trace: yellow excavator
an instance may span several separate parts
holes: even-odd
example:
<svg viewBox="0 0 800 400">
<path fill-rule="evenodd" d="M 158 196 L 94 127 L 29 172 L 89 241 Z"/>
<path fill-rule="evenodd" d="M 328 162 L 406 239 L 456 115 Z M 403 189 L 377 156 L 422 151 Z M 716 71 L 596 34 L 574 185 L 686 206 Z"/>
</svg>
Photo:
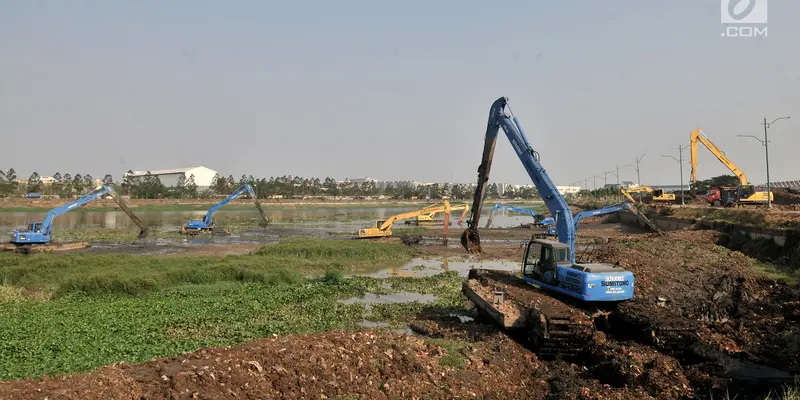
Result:
<svg viewBox="0 0 800 400">
<path fill-rule="evenodd" d="M 358 231 L 358 238 L 375 238 L 388 237 L 392 236 L 391 226 L 398 221 L 413 218 L 420 216 L 426 216 L 440 212 L 444 212 L 446 216 L 446 220 L 449 220 L 449 216 L 451 208 L 449 201 L 445 199 L 442 203 L 438 203 L 430 205 L 418 210 L 394 215 L 384 220 L 378 220 L 373 228 L 363 228 Z"/>
<path fill-rule="evenodd" d="M 635 186 L 628 189 L 621 189 L 622 194 L 629 199 L 633 201 L 632 193 L 647 193 L 642 200 L 643 203 L 668 204 L 673 204 L 676 200 L 676 196 L 672 193 L 665 193 L 663 189 L 656 189 L 646 186 Z"/>
<path fill-rule="evenodd" d="M 739 179 L 740 183 L 738 187 L 723 187 L 713 188 L 708 191 L 708 201 L 711 206 L 732 206 L 737 207 L 743 205 L 754 205 L 767 204 L 768 200 L 774 200 L 774 196 L 772 192 L 768 192 L 765 188 L 756 187 L 749 183 L 743 171 L 736 166 L 705 134 L 699 127 L 692 132 L 690 137 L 691 151 L 690 161 L 691 165 L 691 182 L 696 185 L 697 163 L 697 154 L 698 142 L 703 144 L 707 149 Z"/>
<path fill-rule="evenodd" d="M 409 221 L 410 220 L 405 221 L 406 224 L 429 224 L 439 222 L 435 218 L 437 213 L 445 211 L 442 209 L 433 211 L 427 214 L 423 214 L 419 215 L 413 220 Z M 465 203 L 458 204 L 451 204 L 450 210 L 455 211 L 463 208 L 462 214 L 458 221 L 459 226 L 462 223 L 468 213 L 469 209 L 469 205 Z"/>
</svg>

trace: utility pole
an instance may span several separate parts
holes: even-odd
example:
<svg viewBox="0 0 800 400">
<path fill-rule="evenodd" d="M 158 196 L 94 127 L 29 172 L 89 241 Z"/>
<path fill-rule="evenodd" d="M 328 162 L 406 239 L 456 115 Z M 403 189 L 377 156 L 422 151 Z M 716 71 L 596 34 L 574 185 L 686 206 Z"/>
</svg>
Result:
<svg viewBox="0 0 800 400">
<path fill-rule="evenodd" d="M 639 165 L 641 161 L 643 158 L 647 153 L 644 153 L 644 154 L 636 159 L 636 164 L 635 168 L 637 173 L 637 185 L 640 186 L 641 186 L 640 175 L 640 170 Z"/>
<path fill-rule="evenodd" d="M 766 173 L 767 185 L 767 200 L 768 198 L 767 206 L 768 210 L 772 208 L 772 197 L 770 176 L 769 171 L 768 142 L 768 128 L 777 121 L 783 119 L 790 119 L 790 116 L 783 117 L 777 118 L 771 122 L 768 123 L 766 118 L 764 118 L 762 123 L 764 126 L 764 139 L 763 141 L 757 137 L 752 135 L 746 135 L 740 134 L 736 136 L 743 137 L 750 137 L 755 139 L 759 141 L 765 148 Z"/>
<path fill-rule="evenodd" d="M 680 170 L 680 185 L 681 201 L 681 205 L 685 205 L 683 185 L 683 180 L 682 151 L 689 147 L 689 145 L 683 147 L 679 145 L 678 148 L 679 154 L 679 158 L 675 158 L 674 156 L 662 155 L 663 157 L 667 157 L 672 158 L 679 162 Z"/>
<path fill-rule="evenodd" d="M 617 166 L 616 169 L 617 187 L 617 189 L 616 198 L 620 200 L 621 202 L 621 189 L 619 175 L 620 177 L 619 172 L 620 168 L 631 167 L 635 167 L 632 165 L 626 165 L 622 166 Z"/>
</svg>

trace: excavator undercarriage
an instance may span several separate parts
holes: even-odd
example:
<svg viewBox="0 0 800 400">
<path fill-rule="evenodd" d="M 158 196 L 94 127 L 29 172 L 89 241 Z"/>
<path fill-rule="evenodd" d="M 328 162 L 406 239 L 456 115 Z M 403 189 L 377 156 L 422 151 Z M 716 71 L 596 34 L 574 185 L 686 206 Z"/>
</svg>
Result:
<svg viewBox="0 0 800 400">
<path fill-rule="evenodd" d="M 539 289 L 533 287 L 511 273 L 500 271 L 472 269 L 462 287 L 463 292 L 473 302 L 483 315 L 487 316 L 517 336 L 521 336 L 543 358 L 570 358 L 582 356 L 590 347 L 596 334 L 592 317 L 571 307 Z"/>
<path fill-rule="evenodd" d="M 472 269 L 462 285 L 462 291 L 476 307 L 481 315 L 501 326 L 512 336 L 527 345 L 543 359 L 575 359 L 587 354 L 598 338 L 598 332 L 611 333 L 615 336 L 635 341 L 658 348 L 671 354 L 680 355 L 688 346 L 696 341 L 696 325 L 688 321 L 671 316 L 668 309 L 664 309 L 664 315 L 654 315 L 651 307 L 640 311 L 636 304 L 627 303 L 588 304 L 549 292 L 544 289 L 530 285 L 511 272 L 480 269 Z"/>
</svg>

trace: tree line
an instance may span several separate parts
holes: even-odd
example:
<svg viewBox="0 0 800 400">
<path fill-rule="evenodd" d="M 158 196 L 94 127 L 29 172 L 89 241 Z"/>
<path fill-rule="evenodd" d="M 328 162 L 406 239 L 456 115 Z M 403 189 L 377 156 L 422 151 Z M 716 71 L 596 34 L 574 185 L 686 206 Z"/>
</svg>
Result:
<svg viewBox="0 0 800 400">
<path fill-rule="evenodd" d="M 174 186 L 166 186 L 159 177 L 148 172 L 142 176 L 134 176 L 132 171 L 128 171 L 121 182 L 115 182 L 110 174 L 106 174 L 101 181 L 102 184 L 111 185 L 120 193 L 135 198 L 149 199 L 162 198 L 206 198 L 227 195 L 246 183 L 251 185 L 259 198 L 278 196 L 285 198 L 312 197 L 338 197 L 371 198 L 381 197 L 394 199 L 437 198 L 448 196 L 454 199 L 472 199 L 476 185 L 464 184 L 441 184 L 415 185 L 409 182 L 388 183 L 385 187 L 379 187 L 373 180 L 361 183 L 350 181 L 338 182 L 330 176 L 323 179 L 291 176 L 256 178 L 252 175 L 243 175 L 237 180 L 231 175 L 226 177 L 216 174 L 208 188 L 199 188 L 193 175 L 179 175 L 177 182 Z M 18 183 L 16 173 L 12 167 L 7 171 L 0 171 L 0 196 L 21 195 L 27 193 L 38 193 L 68 198 L 85 193 L 93 189 L 96 183 L 90 174 L 62 174 L 58 172 L 52 175 L 53 183 L 46 186 L 37 172 L 32 173 L 26 183 Z M 490 199 L 538 199 L 538 193 L 535 188 L 525 187 L 516 190 L 508 186 L 501 197 L 496 182 L 487 187 L 486 197 Z"/>
<path fill-rule="evenodd" d="M 373 180 L 361 183 L 349 181 L 337 182 L 333 177 L 319 178 L 308 178 L 296 176 L 285 176 L 265 178 L 256 178 L 251 175 L 243 175 L 237 180 L 231 175 L 226 177 L 216 174 L 208 188 L 202 190 L 197 186 L 194 176 L 179 176 L 176 186 L 165 186 L 158 177 L 148 173 L 143 176 L 132 176 L 129 170 L 121 185 L 121 192 L 135 198 L 204 198 L 229 194 L 246 183 L 251 185 L 259 198 L 278 196 L 285 198 L 312 197 L 335 197 L 372 198 L 380 197 L 396 199 L 437 198 L 448 196 L 454 199 L 471 199 L 474 194 L 474 185 L 458 184 L 442 184 L 414 185 L 409 182 L 390 183 L 381 188 Z M 532 199 L 538 197 L 538 192 L 533 188 L 524 188 L 520 190 L 507 189 L 502 197 Z M 487 187 L 487 198 L 496 199 L 500 198 L 497 184 L 492 184 Z"/>
<path fill-rule="evenodd" d="M 0 196 L 8 196 L 16 194 L 33 193 L 40 193 L 44 195 L 55 195 L 61 197 L 69 197 L 75 194 L 82 194 L 94 189 L 97 184 L 94 178 L 89 174 L 78 174 L 72 175 L 68 173 L 63 174 L 56 172 L 52 177 L 53 179 L 52 184 L 47 185 L 42 181 L 42 177 L 36 172 L 32 173 L 25 183 L 20 183 L 14 168 L 10 168 L 6 171 L 0 170 Z M 114 181 L 110 174 L 106 174 L 100 181 L 104 184 L 110 184 Z"/>
</svg>

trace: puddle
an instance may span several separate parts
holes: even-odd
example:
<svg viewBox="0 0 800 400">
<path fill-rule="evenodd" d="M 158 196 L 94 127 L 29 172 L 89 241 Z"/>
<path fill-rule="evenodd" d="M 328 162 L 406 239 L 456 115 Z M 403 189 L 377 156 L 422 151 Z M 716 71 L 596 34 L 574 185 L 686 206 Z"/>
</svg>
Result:
<svg viewBox="0 0 800 400">
<path fill-rule="evenodd" d="M 387 268 L 368 274 L 350 274 L 353 275 L 361 275 L 376 278 L 401 277 L 412 277 L 416 278 L 433 276 L 444 272 L 457 271 L 461 276 L 466 277 L 470 268 L 477 268 L 508 271 L 515 271 L 519 270 L 519 263 L 508 260 L 498 260 L 476 261 L 460 258 L 457 259 L 437 257 L 428 259 L 418 258 L 413 259 L 408 263 L 399 267 Z"/>
<path fill-rule="evenodd" d="M 358 297 L 354 297 L 342 300 L 339 301 L 344 304 L 353 304 L 357 303 L 364 304 L 367 312 L 371 311 L 371 306 L 374 304 L 380 304 L 401 303 L 417 301 L 425 303 L 435 301 L 439 298 L 433 295 L 405 292 L 404 292 L 390 294 L 380 295 L 372 293 L 368 293 L 362 298 Z"/>
</svg>

